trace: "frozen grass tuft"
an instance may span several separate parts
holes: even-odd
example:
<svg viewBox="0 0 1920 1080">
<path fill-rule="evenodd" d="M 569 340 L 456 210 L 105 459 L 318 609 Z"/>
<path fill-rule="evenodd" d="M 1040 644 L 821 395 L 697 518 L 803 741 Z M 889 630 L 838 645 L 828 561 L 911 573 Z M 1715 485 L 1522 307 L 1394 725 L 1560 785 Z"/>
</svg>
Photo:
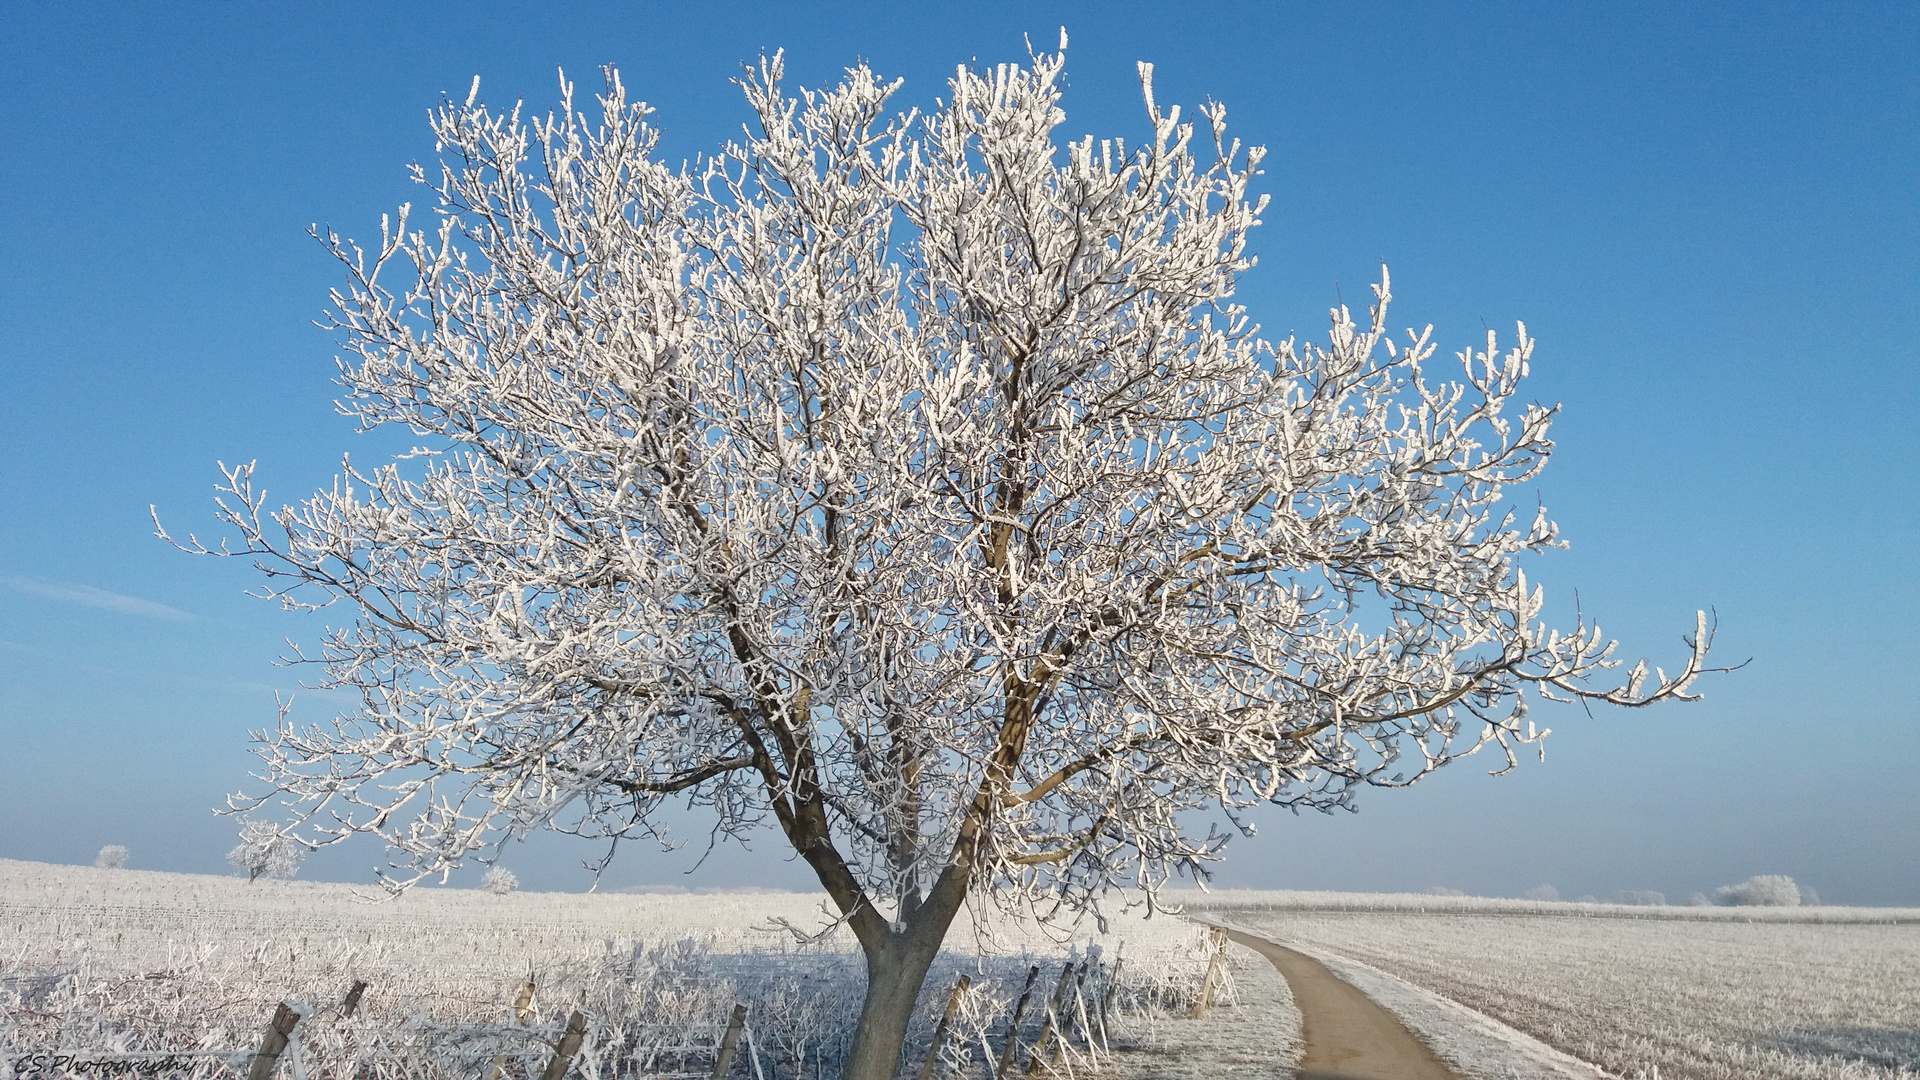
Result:
<svg viewBox="0 0 1920 1080">
<path fill-rule="evenodd" d="M 704 1074 L 735 1001 L 750 1007 L 743 1057 L 761 1080 L 834 1076 L 848 1048 L 864 984 L 863 960 L 844 927 L 803 945 L 775 923 L 822 926 L 824 896 L 798 893 L 589 895 L 426 889 L 380 903 L 351 886 L 54 866 L 0 860 L 0 1061 L 34 1051 L 123 1054 L 244 1050 L 255 1045 L 276 1002 L 312 1003 L 300 1030 L 306 1076 L 380 1080 L 421 1077 L 481 1078 L 503 1064 L 513 1076 L 538 1073 L 572 1010 L 592 1018 L 577 1074 L 588 1079 Z M 1059 941 L 1034 926 L 992 916 L 958 922 L 926 986 L 907 1045 L 916 1068 L 959 975 L 971 980 L 941 1055 L 949 1069 L 976 1076 L 1004 1048 L 1009 1012 L 1034 966 L 1038 988 L 1019 1032 L 1022 1048 L 1037 1040 L 1064 963 L 1074 964 L 1056 1019 L 1072 1032 L 1054 1068 L 1066 1076 L 1106 1069 L 1124 1047 L 1152 1049 L 1177 1031 L 1163 1019 L 1184 1013 L 1199 989 L 1212 949 L 1205 930 L 1179 918 L 1116 915 L 1107 934 L 1087 926 Z M 199 1059 L 201 1077 L 228 1077 L 246 1062 L 213 1054 Z M 350 984 L 369 984 L 352 1018 L 340 1007 Z M 1237 1000 L 1231 980 L 1214 997 L 1224 1009 Z M 529 979 L 535 987 L 523 1014 L 514 1007 Z"/>
</svg>

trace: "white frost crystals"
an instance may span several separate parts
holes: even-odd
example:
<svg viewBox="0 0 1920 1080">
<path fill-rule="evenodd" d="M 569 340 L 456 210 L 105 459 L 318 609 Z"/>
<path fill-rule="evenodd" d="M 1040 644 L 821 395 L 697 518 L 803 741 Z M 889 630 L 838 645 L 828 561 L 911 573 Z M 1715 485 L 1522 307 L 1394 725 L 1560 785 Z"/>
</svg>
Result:
<svg viewBox="0 0 1920 1080">
<path fill-rule="evenodd" d="M 296 876 L 308 850 L 304 844 L 278 824 L 259 820 L 247 820 L 242 823 L 239 842 L 227 855 L 228 862 L 238 872 L 247 874 L 250 883 L 263 875 L 273 878 L 288 879 Z"/>
<path fill-rule="evenodd" d="M 1802 897 L 1805 891 L 1789 877 L 1782 875 L 1757 875 L 1737 884 L 1719 887 L 1713 893 L 1713 903 L 1729 906 L 1775 906 L 1794 907 L 1809 902 Z"/>
<path fill-rule="evenodd" d="M 415 175 L 432 192 L 438 224 L 413 232 L 405 208 L 371 251 L 324 232 L 348 279 L 333 296 L 348 411 L 366 428 L 394 425 L 426 445 L 379 467 L 348 466 L 330 491 L 272 511 L 248 464 L 227 469 L 221 512 L 282 602 L 355 611 L 314 657 L 361 705 L 334 723 L 263 734 L 264 782 L 298 806 L 311 842 L 376 832 L 424 875 L 543 826 L 604 838 L 652 835 L 664 799 L 707 805 L 735 836 L 770 815 L 871 949 L 952 918 L 968 893 L 1079 909 L 1118 881 L 1152 887 L 1217 855 L 1224 837 L 1184 831 L 1192 806 L 1344 806 L 1360 785 L 1402 786 L 1464 754 L 1536 741 L 1522 692 L 1624 705 L 1690 697 L 1711 637 L 1702 615 L 1679 671 L 1594 687 L 1614 648 L 1591 623 L 1553 631 L 1515 558 L 1559 543 L 1544 510 L 1519 524 L 1502 499 L 1548 460 L 1550 408 L 1514 402 L 1535 344 L 1524 332 L 1462 352 L 1451 380 L 1432 377 L 1429 333 L 1389 342 L 1385 271 L 1364 320 L 1336 307 L 1327 344 L 1265 340 L 1232 297 L 1264 199 L 1248 194 L 1262 156 L 1226 136 L 1224 109 L 1205 106 L 1208 139 L 1145 93 L 1146 139 L 1059 142 L 1061 55 L 954 75 L 948 100 L 925 115 L 889 111 L 895 87 L 859 64 L 835 88 L 788 94 L 777 55 L 741 79 L 759 127 L 701 164 L 675 170 L 654 157 L 657 134 L 611 70 L 597 119 L 564 103 L 545 119 L 449 100 L 432 117 L 444 161 Z"/>
</svg>

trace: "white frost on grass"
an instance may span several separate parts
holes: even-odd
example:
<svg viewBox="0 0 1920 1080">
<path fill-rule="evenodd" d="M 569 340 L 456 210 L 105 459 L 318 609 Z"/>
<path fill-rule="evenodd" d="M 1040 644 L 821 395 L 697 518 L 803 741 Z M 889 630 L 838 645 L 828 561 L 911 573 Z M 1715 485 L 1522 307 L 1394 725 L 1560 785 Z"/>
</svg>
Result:
<svg viewBox="0 0 1920 1080">
<path fill-rule="evenodd" d="M 812 930 L 828 923 L 820 893 L 590 895 L 427 888 L 381 903 L 350 885 L 56 866 L 0 859 L 0 1079 L 11 1056 L 55 1047 L 116 1055 L 246 1047 L 282 999 L 316 1001 L 319 1011 L 301 1027 L 309 1075 L 351 1075 L 369 1080 L 486 1074 L 503 1057 L 512 1070 L 537 1070 L 575 1007 L 594 1019 L 576 1069 L 587 1080 L 705 1070 L 735 1001 L 749 1004 L 755 1043 L 743 1052 L 768 1080 L 833 1075 L 850 1037 L 865 982 L 859 953 L 844 926 L 802 945 L 775 920 Z M 1054 1076 L 1082 1076 L 1111 1060 L 1107 1047 L 1162 1041 L 1199 986 L 1210 950 L 1205 931 L 1182 919 L 1114 913 L 1104 934 L 1089 922 L 1058 934 L 992 913 L 957 923 L 930 977 L 910 1027 L 908 1057 L 918 1066 L 949 989 L 962 973 L 971 977 L 968 1018 L 941 1051 L 950 1071 L 978 1075 L 981 1056 L 1003 1048 L 1007 1013 L 1029 967 L 1040 966 L 1045 994 L 1068 958 L 1083 966 L 1097 947 L 1107 962 L 1072 992 L 1073 1056 Z M 535 981 L 531 1024 L 501 1033 L 521 984 Z M 1098 1052 L 1087 1047 L 1088 999 L 1113 1005 Z M 369 984 L 352 1022 L 335 1005 L 355 979 Z M 1038 1037 L 1042 1010 L 1029 1009 L 1020 1039 L 1026 1047 Z M 1123 962 L 1110 997 L 1102 983 L 1116 958 Z M 1235 1000 L 1231 984 L 1216 996 L 1224 1008 Z"/>
<path fill-rule="evenodd" d="M 1682 919 L 1592 915 L 1541 916 L 1270 909 L 1227 916 L 1244 926 L 1329 961 L 1368 966 L 1510 1026 L 1624 1078 L 1672 1080 L 1920 1080 L 1920 929 L 1898 912 L 1853 909 L 1851 925 L 1828 920 L 1848 909 L 1826 909 L 1810 919 Z"/>
<path fill-rule="evenodd" d="M 1610 1074 L 1479 1012 L 1372 967 L 1311 944 L 1227 920 L 1216 920 L 1221 924 L 1286 946 L 1313 958 L 1393 1015 L 1443 1062 L 1467 1080 L 1614 1080 Z"/>
<path fill-rule="evenodd" d="M 1550 900 L 1544 896 L 1521 899 L 1429 893 L 1355 893 L 1285 890 L 1192 890 L 1164 890 L 1162 903 L 1194 912 L 1324 912 L 1398 914 L 1537 916 L 1731 923 L 1774 923 L 1903 925 L 1920 923 L 1920 908 L 1712 906 L 1678 905 L 1659 906 L 1642 903 L 1650 894 L 1635 897 L 1635 903 L 1599 902 L 1588 896 L 1576 901 Z"/>
<path fill-rule="evenodd" d="M 1556 1049 L 1491 1017 L 1369 966 L 1302 943 L 1290 941 L 1284 943 L 1320 961 L 1338 977 L 1352 985 L 1393 1014 L 1445 1063 L 1469 1080 L 1611 1080 L 1611 1074 Z"/>
<path fill-rule="evenodd" d="M 1301 1016 L 1284 979 L 1268 960 L 1243 947 L 1232 946 L 1227 958 L 1238 1001 L 1215 1005 L 1203 1019 L 1167 1018 L 1142 1031 L 1142 1048 L 1117 1054 L 1108 1068 L 1114 1080 L 1211 1080 L 1217 1078 L 1268 1078 L 1293 1076 L 1302 1056 Z"/>
</svg>

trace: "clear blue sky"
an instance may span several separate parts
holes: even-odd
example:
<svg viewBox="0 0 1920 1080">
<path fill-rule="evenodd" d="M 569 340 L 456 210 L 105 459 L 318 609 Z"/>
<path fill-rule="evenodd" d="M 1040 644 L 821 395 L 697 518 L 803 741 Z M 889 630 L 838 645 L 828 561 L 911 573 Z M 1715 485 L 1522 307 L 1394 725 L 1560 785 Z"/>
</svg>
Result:
<svg viewBox="0 0 1920 1080">
<path fill-rule="evenodd" d="M 1335 292 L 1357 302 L 1382 259 L 1393 267 L 1398 325 L 1436 324 L 1444 350 L 1521 318 L 1538 339 L 1533 394 L 1565 405 L 1554 463 L 1536 487 L 1574 547 L 1529 569 L 1570 622 L 1574 591 L 1630 654 L 1676 660 L 1695 607 L 1718 608 L 1722 656 L 1751 666 L 1704 682 L 1705 703 L 1638 712 L 1552 713 L 1548 759 L 1496 780 L 1470 760 L 1412 791 L 1373 792 L 1352 817 L 1266 815 L 1259 839 L 1236 843 L 1219 879 L 1228 885 L 1517 892 L 1544 881 L 1571 895 L 1635 888 L 1682 894 L 1762 873 L 1787 873 L 1840 902 L 1920 904 L 1920 710 L 1916 710 L 1920 278 L 1920 5 L 1888 4 L 546 4 L 334 4 L 11 5 L 0 28 L 0 627 L 0 857 L 81 863 L 105 842 L 129 845 L 134 867 L 219 872 L 235 826 L 208 813 L 250 768 L 245 731 L 273 723 L 273 693 L 301 677 L 271 664 L 286 637 L 312 642 L 319 626 L 244 597 L 246 566 L 181 556 L 150 536 L 149 503 L 176 532 L 210 531 L 214 462 L 256 459 L 274 501 L 297 499 L 329 480 L 343 450 L 374 450 L 332 412 L 332 341 L 313 325 L 336 274 L 304 229 L 316 221 L 365 237 L 398 201 L 420 199 L 402 168 L 433 153 L 424 114 L 479 73 L 488 101 L 550 105 L 558 66 L 592 89 L 605 62 L 657 109 L 671 155 L 692 156 L 737 131 L 745 112 L 728 80 L 762 49 L 786 47 L 791 82 L 819 85 L 858 56 L 907 80 L 901 103 L 930 102 L 956 62 L 1006 62 L 1070 30 L 1067 136 L 1141 133 L 1134 61 L 1154 61 L 1160 102 L 1225 101 L 1238 136 L 1267 146 L 1268 211 L 1243 297 L 1269 332 L 1319 335 Z M 775 847 L 716 856 L 700 874 L 634 844 L 608 882 L 804 883 Z M 509 858 L 529 887 L 577 887 L 579 850 L 547 842 Z M 367 848 L 316 855 L 308 875 L 365 881 L 380 852 Z M 333 705 L 304 694 L 296 714 L 321 720 Z"/>
</svg>

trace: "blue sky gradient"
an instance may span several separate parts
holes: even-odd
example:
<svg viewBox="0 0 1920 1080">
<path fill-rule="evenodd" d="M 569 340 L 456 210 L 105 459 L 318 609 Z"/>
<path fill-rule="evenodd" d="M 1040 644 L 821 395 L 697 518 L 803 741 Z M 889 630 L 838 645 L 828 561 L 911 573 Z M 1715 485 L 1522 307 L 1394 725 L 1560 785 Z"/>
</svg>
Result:
<svg viewBox="0 0 1920 1080">
<path fill-rule="evenodd" d="M 1553 463 L 1535 487 L 1574 547 L 1528 568 L 1564 625 L 1578 600 L 1633 655 L 1676 664 L 1696 606 L 1720 613 L 1720 656 L 1749 667 L 1702 683 L 1706 702 L 1634 712 L 1535 711 L 1554 728 L 1547 759 L 1498 780 L 1466 761 L 1412 790 L 1371 793 L 1356 816 L 1263 815 L 1261 836 L 1235 844 L 1217 880 L 1230 885 L 1504 892 L 1550 882 L 1566 895 L 1658 888 L 1678 897 L 1760 873 L 1788 873 L 1836 902 L 1920 904 L 1920 716 L 1914 700 L 1920 441 L 1920 8 L 1910 4 L 789 4 L 14 5 L 0 34 L 0 481 L 0 857 L 82 863 L 103 843 L 126 843 L 138 868 L 219 872 L 237 826 L 208 812 L 247 780 L 247 730 L 274 722 L 274 690 L 296 690 L 302 673 L 272 665 L 286 638 L 311 643 L 323 621 L 245 598 L 246 565 L 182 556 L 150 536 L 149 503 L 176 533 L 210 532 L 214 462 L 255 460 L 276 504 L 328 483 L 344 451 L 371 458 L 387 446 L 333 414 L 333 343 L 313 325 L 337 276 L 307 225 L 368 237 L 397 202 L 425 203 L 403 168 L 433 155 L 425 112 L 480 74 L 486 101 L 551 106 L 559 67 L 589 92 L 606 62 L 655 107 L 669 157 L 692 157 L 737 132 L 747 113 L 729 79 L 764 49 L 787 48 L 789 83 L 819 86 L 858 56 L 905 80 L 901 105 L 930 103 L 956 63 L 1014 61 L 1070 30 L 1066 137 L 1142 134 L 1134 61 L 1154 61 L 1160 103 L 1225 102 L 1234 134 L 1269 148 L 1263 190 L 1273 196 L 1241 297 L 1269 334 L 1319 336 L 1337 296 L 1360 306 L 1382 260 L 1393 268 L 1396 326 L 1433 324 L 1444 354 L 1523 319 L 1537 340 L 1531 394 L 1564 405 Z M 607 883 L 808 884 L 775 844 L 719 853 L 687 879 L 706 830 L 689 820 L 690 852 L 624 851 Z M 526 887 L 583 888 L 582 849 L 549 840 L 508 857 Z M 316 854 L 308 875 L 364 882 L 382 853 L 373 845 Z M 295 717 L 323 720 L 338 703 L 302 691 Z"/>
</svg>

